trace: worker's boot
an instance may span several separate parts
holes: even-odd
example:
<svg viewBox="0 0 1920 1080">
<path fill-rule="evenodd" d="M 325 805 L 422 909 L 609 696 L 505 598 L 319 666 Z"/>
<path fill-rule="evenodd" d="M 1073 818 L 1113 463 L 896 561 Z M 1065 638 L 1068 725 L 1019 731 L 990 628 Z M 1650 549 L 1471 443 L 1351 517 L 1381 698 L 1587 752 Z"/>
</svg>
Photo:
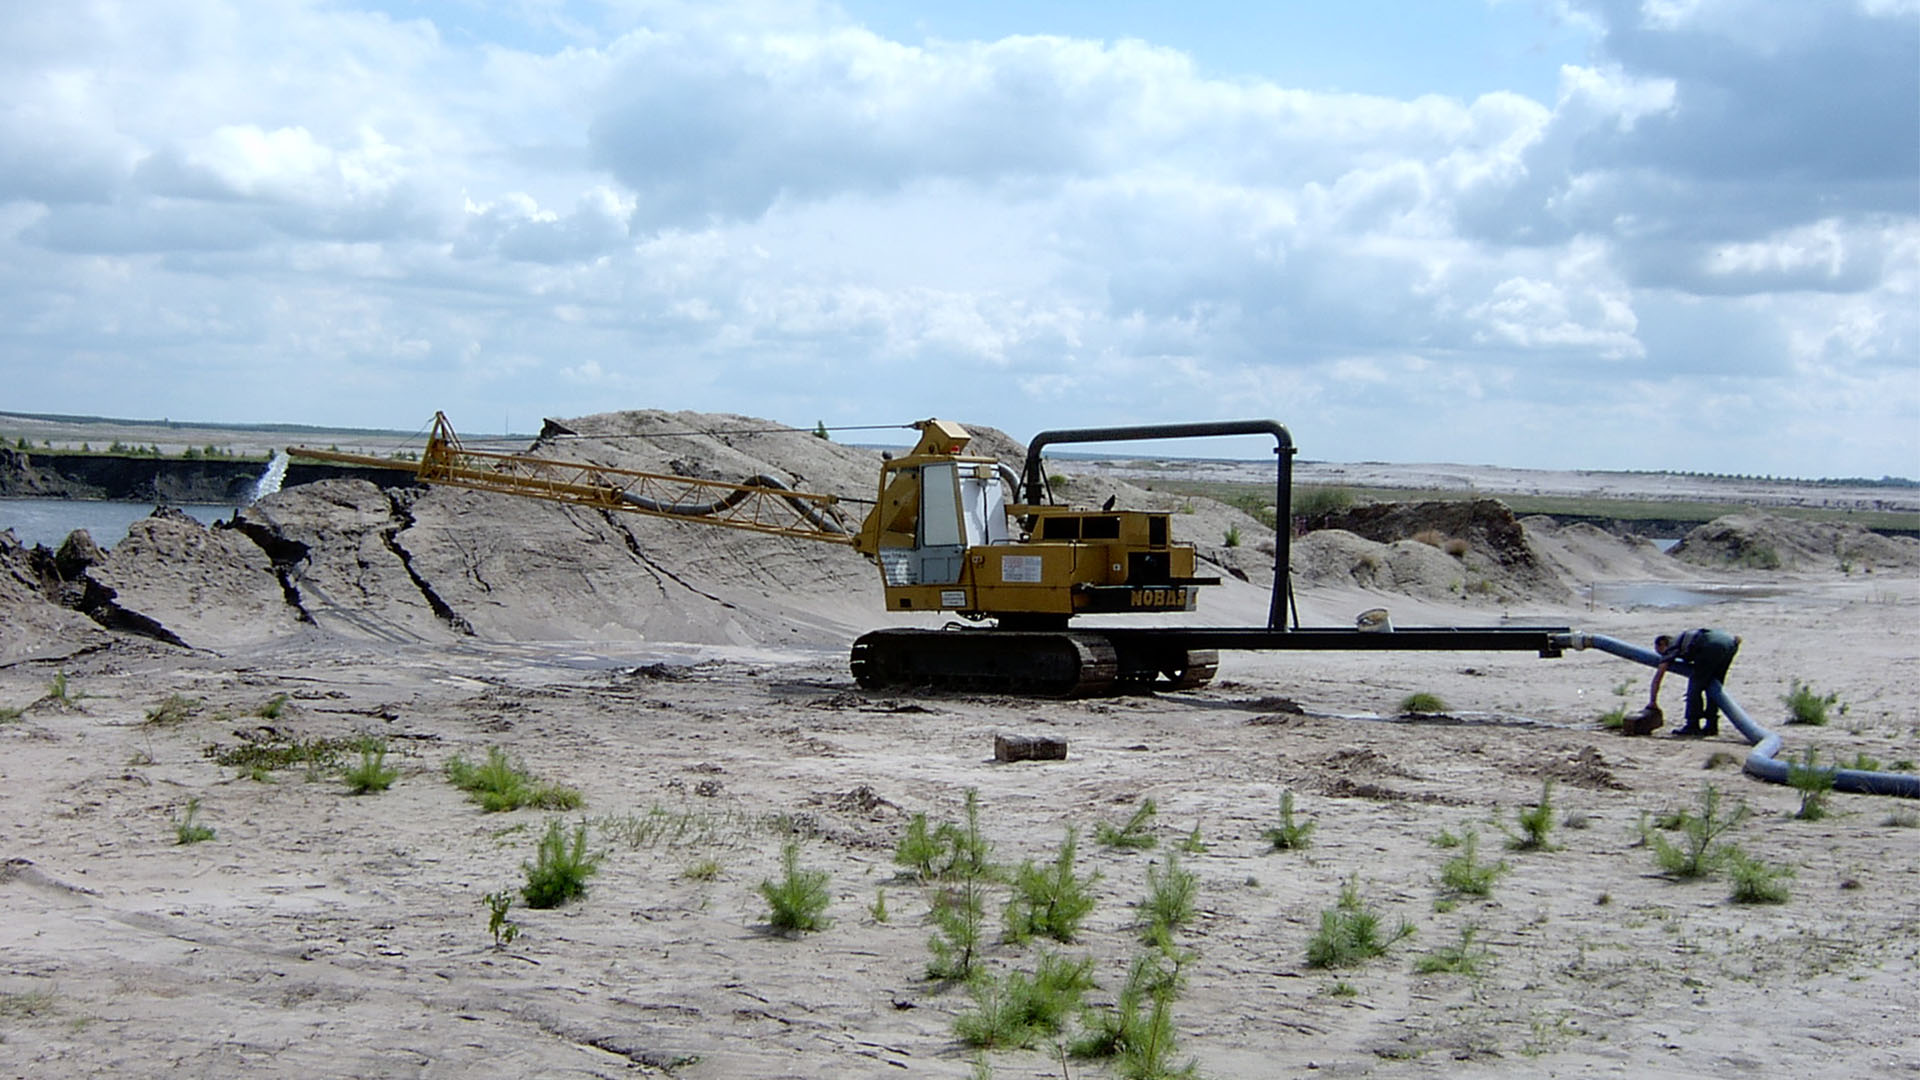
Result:
<svg viewBox="0 0 1920 1080">
<path fill-rule="evenodd" d="M 1718 718 L 1707 719 L 1702 732 L 1705 737 L 1717 737 L 1719 733 Z"/>
<path fill-rule="evenodd" d="M 1670 734 L 1675 737 L 1698 737 L 1703 734 L 1702 730 L 1695 721 L 1689 720 L 1682 727 L 1671 730 Z"/>
</svg>

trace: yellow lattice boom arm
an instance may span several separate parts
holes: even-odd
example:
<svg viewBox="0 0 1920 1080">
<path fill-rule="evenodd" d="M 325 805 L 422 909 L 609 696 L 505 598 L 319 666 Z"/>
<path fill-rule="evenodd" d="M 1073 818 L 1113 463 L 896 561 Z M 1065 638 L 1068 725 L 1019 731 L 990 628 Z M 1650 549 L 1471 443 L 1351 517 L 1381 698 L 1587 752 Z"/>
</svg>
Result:
<svg viewBox="0 0 1920 1080">
<path fill-rule="evenodd" d="M 756 532 L 850 545 L 854 539 L 838 519 L 835 496 L 789 489 L 776 478 L 762 475 L 737 483 L 652 473 L 578 461 L 464 449 L 443 413 L 436 413 L 428 443 L 417 466 L 387 458 L 300 447 L 287 447 L 288 455 L 305 459 L 386 469 L 408 469 L 426 482 Z"/>
</svg>

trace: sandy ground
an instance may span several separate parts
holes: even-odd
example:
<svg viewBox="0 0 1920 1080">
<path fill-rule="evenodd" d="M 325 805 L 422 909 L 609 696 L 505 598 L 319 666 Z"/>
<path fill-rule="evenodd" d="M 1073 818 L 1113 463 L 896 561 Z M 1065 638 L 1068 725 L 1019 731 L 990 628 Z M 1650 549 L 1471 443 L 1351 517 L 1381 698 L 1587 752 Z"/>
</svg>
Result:
<svg viewBox="0 0 1920 1080">
<path fill-rule="evenodd" d="M 844 643 L 865 624 L 861 589 L 829 573 L 810 600 L 753 580 L 731 593 L 680 565 L 649 585 L 676 616 L 613 636 L 547 589 L 560 630 L 542 641 L 474 598 L 502 595 L 510 567 L 475 554 L 468 593 L 444 592 L 481 632 L 436 633 L 433 617 L 307 597 L 319 625 L 281 620 L 249 642 L 265 601 L 238 560 L 210 585 L 234 595 L 231 619 L 176 599 L 191 649 L 46 620 L 0 655 L 0 705 L 22 711 L 1 727 L 0 1075 L 907 1077 L 977 1076 L 976 1054 L 953 1035 L 967 991 L 926 978 L 933 887 L 902 876 L 891 855 L 912 813 L 952 822 L 972 789 L 997 863 L 1049 862 L 1070 827 L 1098 901 L 1076 941 L 1047 948 L 1095 962 L 1094 1005 L 1111 1003 L 1139 946 L 1136 906 L 1173 856 L 1198 877 L 1197 915 L 1174 939 L 1191 956 L 1173 1013 L 1179 1053 L 1207 1077 L 1920 1075 L 1920 835 L 1913 802 L 1838 794 L 1827 820 L 1796 821 L 1797 793 L 1740 775 L 1741 742 L 1625 738 L 1599 727 L 1601 712 L 1643 699 L 1647 670 L 1603 655 L 1230 653 L 1204 691 L 1071 702 L 862 693 L 845 672 Z M 1920 574 L 1803 567 L 1743 575 L 1730 601 L 1684 612 L 1569 600 L 1412 596 L 1326 581 L 1300 590 L 1306 621 L 1334 625 L 1383 603 L 1401 626 L 1545 621 L 1640 641 L 1705 620 L 1744 635 L 1729 687 L 1756 718 L 1779 727 L 1790 679 L 1806 680 L 1847 707 L 1831 726 L 1785 728 L 1788 751 L 1889 762 L 1920 757 Z M 1794 874 L 1785 904 L 1734 905 L 1725 876 L 1677 882 L 1656 871 L 1641 823 L 1692 805 L 1709 784 L 1752 810 L 1731 841 Z M 547 821 L 583 822 L 603 861 L 584 899 L 553 910 L 511 909 L 519 936 L 496 947 L 483 895 L 518 889 Z M 213 758 L 244 743 L 383 738 L 402 773 L 387 793 L 352 797 L 335 773 L 296 766 L 252 777 Z M 580 811 L 484 813 L 444 779 L 445 763 L 496 748 L 586 796 Z M 1307 943 L 1347 882 L 1385 918 L 1416 929 L 1379 959 L 1332 971 L 1308 965 Z M 795 938 L 772 932 L 760 890 L 793 835 L 802 865 L 829 873 L 831 927 Z M 1580 581 L 1729 579 L 1594 548 L 1577 535 L 1541 541 Z M 1466 835 L 1508 869 L 1486 898 L 1452 897 L 1441 887 L 1442 834 Z M 998 1077 L 1116 1076 L 1110 1064 L 1062 1059 L 1047 1044 L 984 1054 Z M 1203 599 L 1202 621 L 1254 622 L 1265 601 L 1258 572 Z M 1507 851 L 1516 818 L 1554 780 L 1552 851 Z M 1151 798 L 1158 809 L 1152 850 L 1103 848 L 1091 836 Z M 1416 962 L 1471 929 L 1487 952 L 1480 974 L 1417 974 Z M 1043 949 L 999 941 L 1002 885 L 990 893 L 988 972 L 1032 971 Z M 1064 736 L 1066 761 L 995 764 L 998 733 Z M 1306 851 L 1271 850 L 1283 790 L 1316 828 Z M 335 573 L 377 583 L 378 548 L 341 541 Z M 414 512 L 403 540 L 460 516 L 458 493 Z M 777 634 L 743 635 L 754 591 L 785 617 Z M 110 567 L 126 598 L 162 590 L 127 561 Z M 1400 716 L 1398 703 L 1417 690 L 1445 699 L 1444 717 Z M 190 801 L 212 840 L 175 843 Z M 148 715 L 176 693 L 196 706 L 175 723 Z M 435 577 L 428 546 L 414 544 L 413 572 Z M 704 609 L 673 591 L 709 591 Z"/>
</svg>

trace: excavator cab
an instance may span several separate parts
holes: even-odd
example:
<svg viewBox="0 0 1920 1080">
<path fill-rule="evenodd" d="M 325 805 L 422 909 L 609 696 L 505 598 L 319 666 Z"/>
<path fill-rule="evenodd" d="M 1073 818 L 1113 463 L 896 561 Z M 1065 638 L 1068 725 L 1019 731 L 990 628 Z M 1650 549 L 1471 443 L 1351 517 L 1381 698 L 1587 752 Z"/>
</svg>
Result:
<svg viewBox="0 0 1920 1080">
<path fill-rule="evenodd" d="M 1173 540 L 1167 512 L 1080 510 L 1052 504 L 1018 506 L 1009 501 L 1018 479 L 992 457 L 968 454 L 971 435 L 957 423 L 932 419 L 917 424 L 922 436 L 911 453 L 883 464 L 878 499 L 854 544 L 881 567 L 889 611 L 952 611 L 969 618 L 994 618 L 1002 627 L 1061 628 L 1076 614 L 1193 610 L 1196 588 L 1220 580 L 1194 576 L 1194 548 Z"/>
</svg>

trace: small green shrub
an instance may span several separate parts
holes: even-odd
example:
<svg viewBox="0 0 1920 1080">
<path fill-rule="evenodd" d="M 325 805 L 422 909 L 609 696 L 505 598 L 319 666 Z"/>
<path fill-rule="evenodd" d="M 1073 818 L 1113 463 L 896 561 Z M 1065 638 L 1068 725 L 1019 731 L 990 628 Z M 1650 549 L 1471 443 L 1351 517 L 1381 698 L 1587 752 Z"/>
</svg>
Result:
<svg viewBox="0 0 1920 1080">
<path fill-rule="evenodd" d="M 1237 526 L 1230 526 L 1225 532 L 1223 540 L 1223 546 L 1230 548 L 1236 548 L 1241 545 L 1242 539 L 1240 531 Z"/>
<path fill-rule="evenodd" d="M 71 687 L 68 675 L 64 670 L 56 670 L 55 674 L 49 683 L 46 698 L 57 705 L 70 705 L 77 701 L 80 695 L 74 692 Z"/>
<path fill-rule="evenodd" d="M 1734 902 L 1743 904 L 1784 903 L 1789 899 L 1789 889 L 1785 880 L 1794 876 L 1793 867 L 1768 864 L 1736 849 L 1730 849 L 1726 862 L 1728 873 L 1733 883 L 1730 899 Z"/>
<path fill-rule="evenodd" d="M 1158 811 L 1153 799 L 1149 798 L 1144 800 L 1124 824 L 1116 828 L 1112 824 L 1103 822 L 1096 826 L 1096 841 L 1107 847 L 1127 849 L 1149 849 L 1157 845 L 1157 838 L 1149 831 Z"/>
<path fill-rule="evenodd" d="M 1399 712 L 1405 715 L 1427 715 L 1444 713 L 1449 707 L 1437 694 L 1422 691 L 1408 694 L 1400 703 Z"/>
<path fill-rule="evenodd" d="M 947 846 L 938 840 L 936 832 L 930 827 L 927 815 L 923 812 L 914 814 L 896 845 L 894 855 L 894 863 L 908 868 L 921 881 L 933 880 L 945 873 Z"/>
<path fill-rule="evenodd" d="M 1444 829 L 1434 837 L 1431 842 L 1433 846 L 1444 849 L 1451 849 L 1459 847 L 1462 842 L 1461 836 Z"/>
<path fill-rule="evenodd" d="M 587 880 L 596 873 L 603 855 L 587 851 L 587 825 L 583 822 L 575 827 L 570 840 L 559 819 L 552 819 L 538 844 L 535 861 L 522 864 L 527 883 L 521 891 L 527 906 L 538 909 L 554 908 L 585 894 Z"/>
<path fill-rule="evenodd" d="M 1840 762 L 1839 767 L 1846 769 L 1867 772 L 1880 772 L 1883 766 L 1879 760 L 1864 752 L 1857 752 L 1852 759 Z"/>
<path fill-rule="evenodd" d="M 1293 515 L 1309 519 L 1321 517 L 1347 509 L 1353 505 L 1355 498 L 1350 490 L 1341 487 L 1303 486 L 1294 487 L 1291 499 L 1291 511 Z"/>
<path fill-rule="evenodd" d="M 1169 854 L 1163 870 L 1149 864 L 1147 871 L 1148 895 L 1141 905 L 1143 939 L 1150 943 L 1168 938 L 1172 932 L 1191 921 L 1194 914 L 1194 901 L 1197 891 L 1196 875 L 1180 866 L 1178 855 Z"/>
<path fill-rule="evenodd" d="M 982 975 L 969 982 L 974 1009 L 955 1018 L 955 1036 L 967 1045 L 982 1048 L 1030 1047 L 1044 1036 L 1059 1035 L 1071 1013 L 1078 1009 L 1085 991 L 1092 987 L 1092 957 L 1072 961 L 1053 953 L 1043 953 L 1032 976 L 1015 970 L 1002 979 Z"/>
<path fill-rule="evenodd" d="M 980 948 L 984 921 L 984 881 L 978 876 L 962 878 L 956 885 L 937 892 L 928 916 L 935 928 L 928 941 L 931 957 L 926 967 L 929 978 L 948 981 L 961 981 L 972 977 Z"/>
<path fill-rule="evenodd" d="M 202 707 L 201 702 L 185 695 L 175 693 L 170 695 L 159 704 L 147 710 L 145 714 L 145 721 L 149 724 L 160 726 L 169 726 L 184 722 Z"/>
<path fill-rule="evenodd" d="M 284 711 L 286 705 L 290 699 L 290 695 L 283 693 L 278 693 L 255 710 L 255 715 L 265 719 L 278 719 Z"/>
<path fill-rule="evenodd" d="M 887 924 L 890 919 L 890 913 L 886 901 L 886 891 L 884 887 L 877 889 L 874 901 L 868 906 L 869 913 L 877 924 Z"/>
<path fill-rule="evenodd" d="M 966 791 L 964 817 L 961 823 L 946 822 L 932 828 L 925 813 L 914 814 L 895 849 L 894 862 L 907 868 L 921 881 L 939 880 L 975 876 L 991 876 L 996 872 L 991 863 L 991 845 L 979 827 L 979 804 L 977 788 Z"/>
<path fill-rule="evenodd" d="M 717 859 L 710 857 L 702 857 L 694 860 L 683 868 L 680 875 L 684 880 L 706 882 L 717 880 L 721 876 L 722 866 Z"/>
<path fill-rule="evenodd" d="M 0 707 L 0 724 L 7 724 L 19 722 L 23 719 L 24 709 L 17 707 Z"/>
<path fill-rule="evenodd" d="M 1490 950 L 1473 943 L 1478 928 L 1470 925 L 1461 928 L 1459 941 L 1454 944 L 1442 946 L 1422 956 L 1416 961 L 1415 970 L 1421 974 L 1448 973 L 1470 975 L 1477 975 L 1491 955 Z"/>
<path fill-rule="evenodd" d="M 1830 797 L 1836 781 L 1835 770 L 1817 764 L 1817 749 L 1809 746 L 1805 751 L 1802 760 L 1797 762 L 1788 761 L 1788 783 L 1800 793 L 1801 801 L 1794 818 L 1807 821 L 1819 821 L 1827 816 Z"/>
<path fill-rule="evenodd" d="M 456 755 L 446 763 L 445 770 L 450 782 L 465 792 L 487 812 L 503 812 L 525 807 L 552 810 L 569 810 L 579 808 L 585 802 L 580 792 L 572 788 L 539 781 L 497 747 L 490 747 L 485 763 L 473 764 Z"/>
<path fill-rule="evenodd" d="M 1073 872 L 1078 840 L 1076 830 L 1069 826 L 1064 840 L 1051 866 L 1043 870 L 1029 860 L 1016 871 L 1013 881 L 1013 893 L 1006 911 L 1007 939 L 1020 943 L 1037 934 L 1063 942 L 1073 941 L 1081 923 L 1097 902 L 1090 890 L 1100 877 L 1097 872 L 1081 878 Z"/>
<path fill-rule="evenodd" d="M 511 894 L 504 889 L 482 896 L 482 902 L 489 908 L 488 930 L 492 937 L 496 949 L 504 947 L 512 942 L 518 935 L 520 926 L 507 918 L 512 902 Z"/>
<path fill-rule="evenodd" d="M 1197 1075 L 1197 1065 L 1191 1061 L 1176 1066 L 1172 1061 L 1176 1048 L 1176 1035 L 1172 1021 L 1172 1007 L 1184 985 L 1184 968 L 1189 956 L 1163 943 L 1154 951 L 1138 953 L 1130 963 L 1128 976 L 1111 1010 L 1088 1010 L 1081 1015 L 1082 1036 L 1071 1043 L 1067 1052 L 1079 1059 L 1113 1059 L 1119 1075 L 1130 1080 L 1166 1080 Z"/>
<path fill-rule="evenodd" d="M 1178 846 L 1181 851 L 1188 854 L 1204 854 L 1210 849 L 1203 837 L 1201 828 L 1197 823 L 1193 830 L 1179 842 Z"/>
<path fill-rule="evenodd" d="M 1441 885 L 1454 894 L 1481 897 L 1490 895 L 1494 883 L 1510 869 L 1504 861 L 1490 864 L 1479 861 L 1477 856 L 1478 832 L 1469 829 L 1462 840 L 1459 853 L 1444 863 L 1441 872 Z"/>
<path fill-rule="evenodd" d="M 1320 927 L 1307 944 L 1307 962 L 1310 967 L 1329 968 L 1350 966 L 1383 955 L 1392 945 L 1414 933 L 1413 925 L 1404 919 L 1391 931 L 1383 931 L 1379 914 L 1360 900 L 1356 878 L 1351 877 L 1343 884 L 1337 906 L 1322 911 Z"/>
<path fill-rule="evenodd" d="M 1848 711 L 1848 706 L 1840 704 L 1838 692 L 1821 695 L 1814 691 L 1810 684 L 1803 683 L 1796 677 L 1791 679 L 1789 692 L 1779 698 L 1789 711 L 1788 723 L 1821 726 L 1829 723 L 1829 711 L 1838 706 L 1838 714 L 1843 715 Z"/>
<path fill-rule="evenodd" d="M 831 901 L 827 886 L 829 876 L 826 871 L 801 869 L 798 864 L 799 846 L 797 841 L 789 840 L 782 848 L 783 875 L 779 881 L 763 880 L 759 887 L 770 908 L 769 924 L 776 929 L 789 932 L 819 931 L 826 928 L 830 922 L 824 914 Z"/>
<path fill-rule="evenodd" d="M 361 747 L 361 756 L 358 764 L 347 768 L 342 774 L 349 793 L 356 796 L 387 791 L 398 775 L 398 770 L 385 766 L 387 747 L 382 740 L 366 740 Z"/>
<path fill-rule="evenodd" d="M 1656 864 L 1669 876 L 1682 879 L 1701 877 L 1717 870 L 1731 858 L 1735 849 L 1720 839 L 1748 817 L 1748 807 L 1743 803 L 1730 811 L 1723 809 L 1719 790 L 1709 783 L 1701 792 L 1699 813 L 1681 811 L 1678 827 L 1682 841 L 1676 843 L 1657 833 L 1648 834 Z"/>
<path fill-rule="evenodd" d="M 200 800 L 196 797 L 188 800 L 181 817 L 175 820 L 176 845 L 188 845 L 215 839 L 215 829 L 195 822 L 200 806 Z"/>
<path fill-rule="evenodd" d="M 1274 851 L 1302 850 L 1310 846 L 1316 823 L 1311 820 L 1296 821 L 1294 813 L 1294 797 L 1291 790 L 1286 790 L 1281 793 L 1279 812 L 1280 816 L 1279 824 L 1263 833 Z"/>
<path fill-rule="evenodd" d="M 1544 780 L 1540 798 L 1535 805 L 1518 810 L 1516 817 L 1520 832 L 1509 840 L 1509 849 L 1517 851 L 1552 851 L 1554 847 L 1549 840 L 1554 823 L 1554 810 L 1551 802 L 1552 778 Z"/>
</svg>

